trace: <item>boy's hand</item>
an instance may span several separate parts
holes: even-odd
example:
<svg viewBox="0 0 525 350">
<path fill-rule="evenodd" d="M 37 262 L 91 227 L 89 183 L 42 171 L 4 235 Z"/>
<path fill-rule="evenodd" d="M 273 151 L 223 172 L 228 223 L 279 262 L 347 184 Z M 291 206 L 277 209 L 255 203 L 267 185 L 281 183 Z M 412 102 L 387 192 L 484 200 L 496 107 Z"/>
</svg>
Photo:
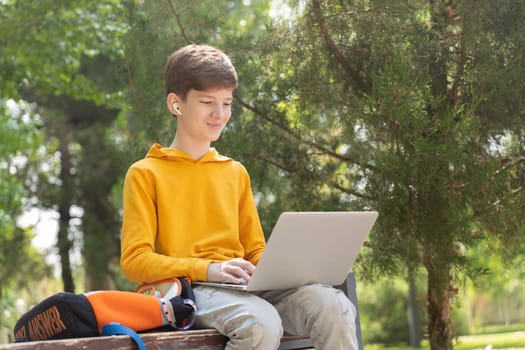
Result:
<svg viewBox="0 0 525 350">
<path fill-rule="evenodd" d="M 241 258 L 237 258 L 239 259 L 234 259 L 220 263 L 211 263 L 208 268 L 207 275 L 207 280 L 210 282 L 224 282 L 233 283 L 237 284 L 249 281 L 255 269 L 254 265 L 248 261 Z"/>
</svg>

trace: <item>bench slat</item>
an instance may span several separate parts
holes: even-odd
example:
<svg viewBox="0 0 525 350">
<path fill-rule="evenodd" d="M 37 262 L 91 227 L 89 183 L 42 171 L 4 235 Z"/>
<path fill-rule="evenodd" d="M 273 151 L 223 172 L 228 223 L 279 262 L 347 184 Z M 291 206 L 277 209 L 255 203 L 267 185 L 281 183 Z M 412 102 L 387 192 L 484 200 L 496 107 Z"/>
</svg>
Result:
<svg viewBox="0 0 525 350">
<path fill-rule="evenodd" d="M 211 330 L 191 330 L 179 332 L 165 332 L 145 333 L 140 335 L 147 349 L 169 350 L 184 349 L 203 349 L 201 350 L 223 349 L 227 339 L 216 331 Z M 124 335 L 106 336 L 82 338 L 66 339 L 48 341 L 15 343 L 7 345 L 0 345 L 0 350 L 27 350 L 31 349 L 42 350 L 77 349 L 95 349 L 136 350 L 137 346 L 133 340 L 128 336 Z"/>
<path fill-rule="evenodd" d="M 193 349 L 200 350 L 213 350 L 224 349 L 227 339 L 226 337 L 220 334 L 216 330 L 209 329 L 205 330 L 191 330 L 179 332 L 160 332 L 140 334 L 143 341 L 147 349 L 166 350 Z M 10 344 L 0 345 L 0 350 L 47 350 L 78 349 L 89 350 L 93 349 L 100 350 L 104 349 L 121 350 L 136 350 L 137 346 L 129 336 L 123 335 L 116 336 L 107 336 L 54 340 L 50 341 L 14 343 Z M 296 349 L 302 346 L 310 346 L 310 340 L 306 337 L 290 336 L 286 335 L 282 338 L 280 349 Z"/>
</svg>

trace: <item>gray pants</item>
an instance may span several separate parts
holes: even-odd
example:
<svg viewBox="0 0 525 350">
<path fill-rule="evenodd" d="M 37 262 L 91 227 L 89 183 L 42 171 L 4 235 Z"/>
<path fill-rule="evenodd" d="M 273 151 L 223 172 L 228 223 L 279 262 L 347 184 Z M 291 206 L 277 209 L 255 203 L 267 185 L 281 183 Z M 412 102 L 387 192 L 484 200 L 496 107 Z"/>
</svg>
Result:
<svg viewBox="0 0 525 350">
<path fill-rule="evenodd" d="M 278 348 L 283 331 L 295 335 L 307 335 L 311 337 L 316 349 L 326 349 L 333 350 L 342 349 L 347 350 L 358 349 L 355 326 L 356 309 L 342 291 L 327 286 L 319 285 L 310 285 L 296 289 L 251 293 L 201 286 L 196 286 L 194 290 L 198 309 L 196 323 L 196 328 L 213 328 L 229 338 L 226 349 L 240 349 L 244 350 L 253 349 L 269 350 Z"/>
</svg>

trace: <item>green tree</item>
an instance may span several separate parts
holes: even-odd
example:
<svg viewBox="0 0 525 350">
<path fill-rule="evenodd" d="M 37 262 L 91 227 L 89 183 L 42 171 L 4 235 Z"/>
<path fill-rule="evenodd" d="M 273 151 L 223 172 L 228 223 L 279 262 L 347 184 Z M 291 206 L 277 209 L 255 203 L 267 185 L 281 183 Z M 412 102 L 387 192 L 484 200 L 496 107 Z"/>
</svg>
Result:
<svg viewBox="0 0 525 350">
<path fill-rule="evenodd" d="M 122 91 L 125 87 L 125 69 L 121 37 L 127 29 L 120 0 L 102 1 L 72 1 L 66 2 L 44 1 L 10 1 L 1 3 L 2 54 L 0 60 L 3 96 L 37 102 L 40 107 L 43 129 L 50 145 L 56 144 L 61 157 L 59 166 L 51 176 L 40 173 L 39 186 L 34 190 L 40 202 L 36 204 L 57 210 L 60 214 L 58 244 L 61 260 L 64 289 L 71 292 L 75 290 L 69 255 L 73 243 L 71 235 L 74 231 L 70 214 L 73 204 L 82 207 L 83 248 L 90 251 L 85 256 L 88 269 L 88 288 L 109 286 L 106 277 L 111 270 L 110 266 L 118 253 L 118 216 L 107 200 L 112 192 L 108 182 L 117 182 L 115 174 L 121 174 L 120 161 L 115 150 L 98 151 L 111 148 L 109 129 L 121 109 L 126 106 Z M 92 147 L 92 151 L 82 147 Z"/>
<path fill-rule="evenodd" d="M 363 257 L 374 264 L 362 263 L 362 270 L 370 274 L 395 273 L 400 267 L 414 270 L 423 265 L 427 278 L 427 329 L 432 349 L 452 349 L 451 303 L 457 292 L 458 280 L 469 266 L 464 252 L 491 234 L 516 240 L 523 236 L 523 193 L 524 149 L 523 144 L 524 94 L 523 35 L 524 1 L 503 1 L 496 6 L 489 2 L 419 1 L 409 3 L 394 1 L 364 1 L 342 2 L 313 0 L 306 2 L 294 2 L 296 20 L 260 46 L 263 52 L 257 63 L 264 67 L 243 96 L 243 106 L 250 112 L 243 116 L 249 138 L 262 140 L 246 151 L 266 159 L 268 164 L 277 165 L 282 176 L 288 177 L 288 202 L 295 202 L 297 209 L 372 208 L 380 211 L 380 218 Z M 268 49 L 279 42 L 279 52 Z M 508 139 L 514 140 L 512 146 L 503 143 Z"/>
<path fill-rule="evenodd" d="M 0 330 L 5 327 L 10 328 L 5 316 L 16 311 L 13 290 L 32 290 L 31 282 L 50 275 L 50 270 L 43 258 L 30 243 L 33 236 L 31 229 L 23 229 L 18 226 L 17 219 L 22 213 L 24 209 L 23 201 L 25 194 L 24 190 L 28 165 L 33 164 L 38 154 L 38 144 L 39 140 L 38 127 L 33 106 L 22 101 L 16 102 L 12 100 L 7 101 L 0 98 L 0 241 L 0 306 L 2 311 L 0 315 Z M 0 332 L 0 340 L 3 336 L 2 332 Z"/>
</svg>

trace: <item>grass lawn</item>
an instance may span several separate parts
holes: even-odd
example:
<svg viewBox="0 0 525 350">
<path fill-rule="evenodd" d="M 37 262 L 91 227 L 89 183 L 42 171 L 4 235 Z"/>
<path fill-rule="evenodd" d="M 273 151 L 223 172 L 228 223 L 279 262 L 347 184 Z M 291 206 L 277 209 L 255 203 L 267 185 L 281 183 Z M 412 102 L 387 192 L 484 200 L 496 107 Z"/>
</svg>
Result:
<svg viewBox="0 0 525 350">
<path fill-rule="evenodd" d="M 454 349 L 463 350 L 489 350 L 500 349 L 525 350 L 525 329 L 520 331 L 513 331 L 484 334 L 461 336 L 453 342 Z M 372 344 L 373 345 L 365 345 L 364 350 L 412 350 L 414 349 L 407 346 L 398 347 L 384 346 Z M 428 341 L 423 341 L 421 350 L 425 350 L 429 349 Z"/>
<path fill-rule="evenodd" d="M 463 350 L 470 349 L 525 349 L 525 329 L 524 331 L 520 331 L 501 333 L 472 335 L 459 337 L 458 341 L 454 345 L 454 349 L 459 349 Z"/>
</svg>

